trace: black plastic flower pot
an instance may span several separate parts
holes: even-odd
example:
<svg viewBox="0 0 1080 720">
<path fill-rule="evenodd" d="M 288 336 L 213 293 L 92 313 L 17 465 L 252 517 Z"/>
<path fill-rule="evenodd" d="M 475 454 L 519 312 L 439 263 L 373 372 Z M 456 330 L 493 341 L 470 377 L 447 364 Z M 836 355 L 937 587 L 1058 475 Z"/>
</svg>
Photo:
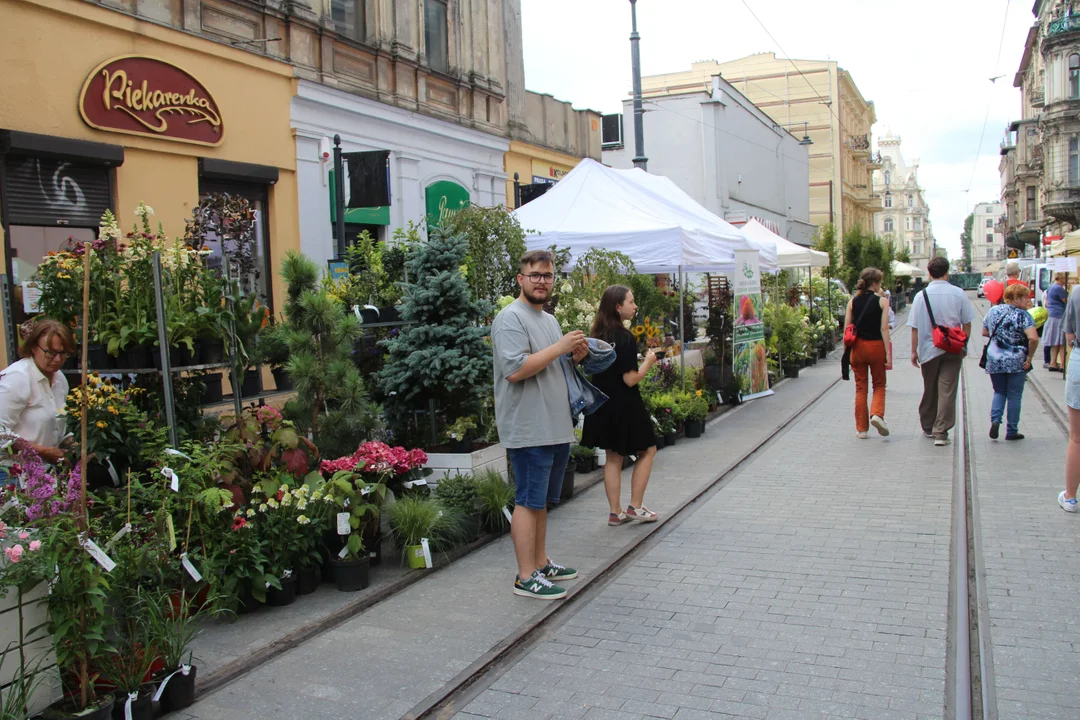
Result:
<svg viewBox="0 0 1080 720">
<path fill-rule="evenodd" d="M 818 349 L 818 358 L 822 360 L 827 359 L 829 348 L 823 346 Z"/>
<path fill-rule="evenodd" d="M 464 454 L 468 454 L 472 452 L 473 442 L 471 438 L 466 438 L 462 440 L 454 440 L 450 442 L 450 451 L 453 453 Z"/>
<path fill-rule="evenodd" d="M 379 517 L 374 514 L 364 526 L 362 533 L 362 538 L 363 544 L 368 552 L 369 562 L 372 567 L 380 566 L 382 561 L 382 542 L 383 538 L 379 525 Z"/>
<path fill-rule="evenodd" d="M 201 340 L 199 350 L 199 364 L 219 364 L 224 362 L 225 354 L 225 347 L 224 340 L 220 338 L 207 338 Z"/>
<path fill-rule="evenodd" d="M 184 344 L 179 346 L 171 346 L 169 349 L 169 357 L 170 367 L 173 369 L 189 366 L 193 364 L 193 359 L 191 350 Z"/>
<path fill-rule="evenodd" d="M 318 566 L 301 568 L 296 574 L 296 595 L 300 596 L 314 593 L 317 589 L 320 582 L 320 570 Z"/>
<path fill-rule="evenodd" d="M 379 308 L 379 322 L 387 323 L 400 321 L 400 313 L 397 307 L 391 306 Z"/>
<path fill-rule="evenodd" d="M 160 710 L 162 714 L 186 708 L 194 704 L 195 692 L 196 667 L 192 665 L 189 672 L 186 676 L 181 672 L 176 672 L 167 682 L 160 698 Z"/>
<path fill-rule="evenodd" d="M 282 367 L 278 367 L 276 368 L 272 368 L 271 372 L 275 383 L 276 390 L 280 392 L 290 391 L 294 389 L 294 386 L 288 372 Z"/>
<path fill-rule="evenodd" d="M 75 370 L 78 368 L 81 361 L 81 348 L 77 347 L 76 348 L 75 352 L 67 357 L 61 368 L 62 371 Z"/>
<path fill-rule="evenodd" d="M 223 379 L 221 373 L 211 373 L 203 377 L 204 387 L 201 404 L 206 405 L 210 405 L 220 403 L 223 398 Z"/>
<path fill-rule="evenodd" d="M 249 585 L 245 584 L 243 588 L 238 594 L 237 599 L 238 601 L 237 614 L 249 614 L 258 610 L 264 604 L 255 598 Z"/>
<path fill-rule="evenodd" d="M 805 360 L 806 366 L 811 367 L 817 364 L 817 355 L 810 355 Z"/>
<path fill-rule="evenodd" d="M 138 697 L 131 702 L 131 720 L 150 720 L 153 716 L 153 703 L 152 698 L 154 691 L 154 685 L 144 685 L 138 691 Z M 111 717 L 115 720 L 125 720 L 125 707 L 127 703 L 127 694 L 122 692 L 116 692 Z"/>
<path fill-rule="evenodd" d="M 585 459 L 576 462 L 575 467 L 577 473 L 586 474 L 592 471 L 592 465 L 591 460 Z"/>
<path fill-rule="evenodd" d="M 381 322 L 379 310 L 376 309 L 368 308 L 361 308 L 360 311 L 362 322 L 364 324 L 371 324 Z"/>
<path fill-rule="evenodd" d="M 794 363 L 788 365 L 784 365 L 783 370 L 785 378 L 793 379 L 797 379 L 799 376 L 799 371 L 800 369 L 798 365 Z"/>
<path fill-rule="evenodd" d="M 241 397 L 252 397 L 262 392 L 262 377 L 261 368 L 257 367 L 245 370 L 241 387 Z"/>
<path fill-rule="evenodd" d="M 370 565 L 368 557 L 363 557 L 356 560 L 341 560 L 336 558 L 331 560 L 337 589 L 343 592 L 353 592 L 361 590 L 367 587 L 370 583 L 369 574 Z"/>
<path fill-rule="evenodd" d="M 41 717 L 52 718 L 78 718 L 78 720 L 108 720 L 112 717 L 115 701 L 112 695 L 106 695 L 100 698 L 101 704 L 94 710 L 81 714 L 76 713 L 69 703 L 67 699 L 62 700 L 49 707 Z"/>
<path fill-rule="evenodd" d="M 267 604 L 276 607 L 282 607 L 290 605 L 295 602 L 297 595 L 297 579 L 293 576 L 280 579 L 281 589 L 271 587 L 267 589 Z"/>
<path fill-rule="evenodd" d="M 147 369 L 153 366 L 152 354 L 153 346 L 149 345 L 131 345 L 125 351 L 127 363 L 127 367 L 133 369 Z"/>
<path fill-rule="evenodd" d="M 661 433 L 655 436 L 657 450 L 662 450 L 666 446 L 666 442 L 664 437 Z"/>
<path fill-rule="evenodd" d="M 109 369 L 111 359 L 107 352 L 105 344 L 90 344 L 87 349 L 88 364 L 90 368 L 96 370 Z"/>
<path fill-rule="evenodd" d="M 127 356 L 126 351 L 121 351 L 116 355 L 108 354 L 108 367 L 111 369 L 126 369 L 130 368 Z"/>
<path fill-rule="evenodd" d="M 575 470 L 571 467 L 569 467 L 565 472 L 561 492 L 561 500 L 568 500 L 572 498 L 574 494 L 574 488 L 576 476 Z"/>
<path fill-rule="evenodd" d="M 663 435 L 665 444 L 665 446 L 675 446 L 677 437 L 675 432 L 670 432 Z"/>
<path fill-rule="evenodd" d="M 685 423 L 685 437 L 692 439 L 701 437 L 704 431 L 704 421 L 688 419 Z"/>
</svg>

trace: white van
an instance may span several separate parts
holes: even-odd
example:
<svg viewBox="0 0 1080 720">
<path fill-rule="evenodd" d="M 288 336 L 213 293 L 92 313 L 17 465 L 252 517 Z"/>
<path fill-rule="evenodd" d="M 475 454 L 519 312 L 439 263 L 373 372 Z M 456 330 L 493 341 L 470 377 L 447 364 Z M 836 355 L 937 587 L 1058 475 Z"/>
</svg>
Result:
<svg viewBox="0 0 1080 720">
<path fill-rule="evenodd" d="M 1044 263 L 1035 263 L 1026 266 L 1021 269 L 1020 280 L 1029 286 L 1034 292 L 1033 305 L 1040 307 L 1044 305 L 1044 297 L 1045 293 L 1049 288 L 1053 280 L 1053 274 L 1048 265 Z"/>
</svg>

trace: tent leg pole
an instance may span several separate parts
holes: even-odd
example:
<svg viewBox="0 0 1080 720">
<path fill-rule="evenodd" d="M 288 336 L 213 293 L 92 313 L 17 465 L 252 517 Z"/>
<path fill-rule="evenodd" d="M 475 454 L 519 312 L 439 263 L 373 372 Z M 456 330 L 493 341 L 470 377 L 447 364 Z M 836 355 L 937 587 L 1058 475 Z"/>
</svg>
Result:
<svg viewBox="0 0 1080 720">
<path fill-rule="evenodd" d="M 684 276 L 682 266 L 679 266 L 679 289 L 680 305 L 679 326 L 680 336 L 679 340 L 680 346 L 680 363 L 682 379 L 682 390 L 686 389 L 685 361 L 686 347 L 686 335 L 684 326 L 685 322 L 685 305 Z"/>
</svg>

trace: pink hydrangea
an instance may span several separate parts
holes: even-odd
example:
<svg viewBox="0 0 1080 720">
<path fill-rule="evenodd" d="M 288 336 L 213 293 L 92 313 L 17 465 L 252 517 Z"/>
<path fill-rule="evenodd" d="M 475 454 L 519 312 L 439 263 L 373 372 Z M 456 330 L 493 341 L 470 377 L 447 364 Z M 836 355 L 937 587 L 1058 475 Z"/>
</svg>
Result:
<svg viewBox="0 0 1080 720">
<path fill-rule="evenodd" d="M 18 538 L 21 540 L 25 540 L 29 538 L 29 533 L 24 531 L 18 534 Z"/>
<path fill-rule="evenodd" d="M 42 542 L 38 540 L 34 540 L 30 542 L 29 547 L 30 551 L 34 552 L 38 551 L 41 547 Z"/>
<path fill-rule="evenodd" d="M 409 450 L 402 447 L 392 447 L 383 442 L 371 441 L 361 445 L 353 455 L 323 462 L 320 466 L 323 472 L 332 473 L 343 470 L 348 471 L 360 471 L 366 474 L 385 475 L 403 475 L 427 463 L 428 459 L 426 453 L 419 449 Z"/>
<path fill-rule="evenodd" d="M 17 544 L 13 546 L 5 549 L 5 554 L 9 561 L 13 563 L 19 562 L 24 551 L 24 550 L 21 544 Z"/>
</svg>

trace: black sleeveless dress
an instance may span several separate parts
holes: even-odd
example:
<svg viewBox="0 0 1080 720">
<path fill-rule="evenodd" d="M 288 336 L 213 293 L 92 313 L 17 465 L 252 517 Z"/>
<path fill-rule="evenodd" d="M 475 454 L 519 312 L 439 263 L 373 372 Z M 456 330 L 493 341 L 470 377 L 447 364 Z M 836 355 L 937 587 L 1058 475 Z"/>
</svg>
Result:
<svg viewBox="0 0 1080 720">
<path fill-rule="evenodd" d="M 652 419 L 645 406 L 638 387 L 628 387 L 623 380 L 623 375 L 638 368 L 637 345 L 631 333 L 621 328 L 613 343 L 617 356 L 615 362 L 606 370 L 593 376 L 590 381 L 610 398 L 593 414 L 585 416 L 581 444 L 587 447 L 609 450 L 622 456 L 635 455 L 655 445 L 656 441 Z"/>
</svg>

